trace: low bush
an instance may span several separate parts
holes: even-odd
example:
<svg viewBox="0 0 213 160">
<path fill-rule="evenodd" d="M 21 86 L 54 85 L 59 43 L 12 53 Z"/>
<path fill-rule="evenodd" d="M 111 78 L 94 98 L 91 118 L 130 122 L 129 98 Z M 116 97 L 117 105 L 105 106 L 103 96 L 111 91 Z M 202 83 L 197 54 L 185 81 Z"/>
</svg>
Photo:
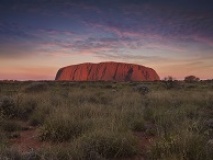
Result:
<svg viewBox="0 0 213 160">
<path fill-rule="evenodd" d="M 17 110 L 16 117 L 20 118 L 25 120 L 29 118 L 38 105 L 38 101 L 35 100 L 37 99 L 30 97 L 24 97 L 24 98 L 21 103 L 18 104 L 19 103 L 15 103 L 17 104 L 17 109 L 15 110 Z"/>
<path fill-rule="evenodd" d="M 23 89 L 25 93 L 26 91 L 27 93 L 32 92 L 40 92 L 47 91 L 48 87 L 47 83 L 43 82 L 32 82 L 32 83 L 24 87 L 26 88 Z"/>
<path fill-rule="evenodd" d="M 0 147 L 0 159 L 5 160 L 23 160 L 23 159 L 20 152 L 18 150 L 12 149 L 1 149 Z"/>
<path fill-rule="evenodd" d="M 131 125 L 131 127 L 130 128 L 134 131 L 145 131 L 146 129 L 145 122 L 143 118 L 142 117 L 137 119 L 132 120 Z"/>
<path fill-rule="evenodd" d="M 131 133 L 127 132 L 117 132 L 105 131 L 101 130 L 103 131 L 95 131 L 91 133 L 85 135 L 77 139 L 76 144 L 78 155 L 80 159 L 89 159 L 108 158 L 110 159 L 115 158 L 130 157 L 136 154 L 138 150 L 137 140 L 136 139 Z"/>
<path fill-rule="evenodd" d="M 30 118 L 30 125 L 35 126 L 42 125 L 44 123 L 45 119 L 45 118 L 47 115 L 45 113 L 41 112 L 35 112 Z"/>
<path fill-rule="evenodd" d="M 4 134 L 0 126 L 0 152 L 2 148 L 5 148 L 6 144 L 6 137 L 5 132 Z"/>
<path fill-rule="evenodd" d="M 56 114 L 50 115 L 46 120 L 44 123 L 42 130 L 42 134 L 41 138 L 44 140 L 51 140 L 57 142 L 59 142 L 66 141 L 79 136 L 91 126 L 90 121 L 82 119 L 78 119 L 72 116 L 71 114 L 67 113 L 59 113 L 57 116 L 57 112 Z"/>
<path fill-rule="evenodd" d="M 46 119 L 50 114 L 51 113 L 53 112 L 54 108 L 55 107 L 51 105 L 53 104 L 46 103 L 42 103 L 44 104 L 39 104 L 34 110 L 30 116 L 29 119 L 30 125 L 35 126 L 41 125 L 44 124 L 44 123 Z"/>
<path fill-rule="evenodd" d="M 150 91 L 150 89 L 146 86 L 142 85 L 138 85 L 134 87 L 133 86 L 133 91 L 136 91 L 144 95 L 149 93 Z"/>
<path fill-rule="evenodd" d="M 23 99 L 19 97 L 2 97 L 0 101 L 0 113 L 5 116 L 9 118 L 13 118 L 15 117 L 23 119 L 27 119 L 31 114 L 36 107 L 38 102 L 34 99 L 30 98 L 31 99 L 27 99 L 28 97 L 24 99 Z"/>
<path fill-rule="evenodd" d="M 10 118 L 15 116 L 17 113 L 17 108 L 16 108 L 14 99 L 10 97 L 4 97 L 0 99 L 0 112 L 1 114 Z"/>
<path fill-rule="evenodd" d="M 156 121 L 154 119 L 155 109 L 153 107 L 147 106 L 144 108 L 143 114 L 143 118 L 148 121 L 152 122 Z"/>
<path fill-rule="evenodd" d="M 21 127 L 19 123 L 9 120 L 6 120 L 6 119 L 2 121 L 0 125 L 0 128 L 5 131 L 8 132 L 12 132 L 16 131 L 21 130 Z"/>
<path fill-rule="evenodd" d="M 197 82 L 201 79 L 193 75 L 189 75 L 188 77 L 187 75 L 184 79 L 184 81 L 189 83 L 196 82 Z"/>
<path fill-rule="evenodd" d="M 213 149 L 207 149 L 207 144 L 205 138 L 204 138 L 200 135 L 195 134 L 187 132 L 183 135 L 176 135 L 169 137 L 171 138 L 164 139 L 160 139 L 156 141 L 149 151 L 149 158 L 150 160 L 154 160 L 158 159 L 160 160 L 169 159 L 173 157 L 177 159 L 183 160 L 187 159 L 188 160 L 212 160 L 213 158 L 212 153 Z"/>
<path fill-rule="evenodd" d="M 127 124 L 128 128 L 129 128 L 133 131 L 144 131 L 146 130 L 145 121 L 142 114 L 136 113 L 132 112 L 134 113 L 127 113 L 124 118 L 124 124 Z"/>
<path fill-rule="evenodd" d="M 170 76 L 166 77 L 165 77 L 163 81 L 163 82 L 165 85 L 166 89 L 181 89 L 181 85 L 180 81 L 176 80 L 174 80 L 176 79 Z"/>
</svg>

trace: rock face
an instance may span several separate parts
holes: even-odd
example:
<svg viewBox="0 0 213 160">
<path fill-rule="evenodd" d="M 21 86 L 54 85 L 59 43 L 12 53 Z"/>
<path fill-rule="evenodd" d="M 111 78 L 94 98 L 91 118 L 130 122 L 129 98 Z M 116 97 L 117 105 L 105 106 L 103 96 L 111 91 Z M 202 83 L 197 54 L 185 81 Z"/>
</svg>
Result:
<svg viewBox="0 0 213 160">
<path fill-rule="evenodd" d="M 79 81 L 150 81 L 159 80 L 159 77 L 157 73 L 153 69 L 138 65 L 114 62 L 105 62 L 96 64 L 91 63 L 87 63 L 69 66 L 59 69 L 56 76 L 55 80 Z"/>
</svg>

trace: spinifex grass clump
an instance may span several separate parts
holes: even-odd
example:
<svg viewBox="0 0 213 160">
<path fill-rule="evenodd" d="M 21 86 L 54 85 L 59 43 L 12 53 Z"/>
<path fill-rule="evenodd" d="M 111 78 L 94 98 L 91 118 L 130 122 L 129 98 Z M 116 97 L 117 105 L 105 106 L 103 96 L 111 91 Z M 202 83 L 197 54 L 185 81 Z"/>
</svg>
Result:
<svg viewBox="0 0 213 160">
<path fill-rule="evenodd" d="M 96 130 L 92 132 L 87 134 L 86 134 L 79 138 L 75 141 L 75 147 L 77 148 L 77 152 L 81 153 L 82 154 L 78 155 L 80 159 L 97 159 L 97 157 L 102 158 L 108 158 L 110 159 L 115 158 L 130 157 L 134 155 L 138 152 L 137 143 L 137 138 L 133 136 L 134 135 L 130 132 L 123 132 L 104 130 Z"/>
<path fill-rule="evenodd" d="M 16 131 L 21 130 L 21 128 L 20 124 L 11 120 L 5 119 L 2 121 L 1 120 L 0 128 L 4 131 L 8 132 L 12 132 Z"/>
<path fill-rule="evenodd" d="M 175 159 L 186 160 L 184 159 L 191 160 L 210 160 L 213 158 L 212 154 L 213 150 L 213 148 L 209 148 L 207 144 L 207 140 L 201 135 L 193 133 L 188 132 L 188 133 L 181 134 L 177 134 L 168 138 L 161 138 L 157 141 L 155 142 L 151 148 L 149 155 L 149 159 L 153 160 L 160 159 L 164 160 L 165 159 Z"/>
<path fill-rule="evenodd" d="M 24 159 L 23 158 L 20 152 L 16 149 L 2 148 L 4 149 L 0 148 L 0 156 L 2 160 L 26 160 Z"/>
<path fill-rule="evenodd" d="M 30 125 L 34 126 L 38 126 L 43 124 L 45 120 L 45 119 L 47 116 L 49 112 L 48 110 L 45 110 L 45 108 L 38 108 L 40 109 L 36 109 L 34 113 L 30 116 L 30 120 L 28 121 L 30 121 Z"/>
<path fill-rule="evenodd" d="M 0 114 L 8 117 L 13 117 L 15 116 L 17 112 L 17 108 L 15 106 L 15 102 L 13 98 L 6 96 L 4 98 L 3 96 L 0 100 Z"/>
<path fill-rule="evenodd" d="M 191 160 L 209 160 L 213 158 L 212 155 L 213 149 L 207 145 L 210 138 L 208 134 L 209 132 L 204 128 L 203 122 L 206 118 L 206 115 L 204 118 L 205 109 L 203 104 L 208 104 L 209 99 L 206 99 L 210 95 L 203 96 L 204 93 L 200 92 L 191 92 L 191 94 L 186 96 L 188 92 L 184 92 L 180 91 L 176 92 L 173 91 L 168 94 L 162 94 L 165 96 L 159 95 L 150 95 L 149 98 L 155 101 L 157 107 L 151 111 L 155 112 L 152 115 L 158 133 L 156 141 L 150 146 L 149 154 L 148 159 L 155 160 L 159 159 L 160 160 L 170 159 Z M 173 96 L 174 92 L 176 96 Z"/>
<path fill-rule="evenodd" d="M 77 137 L 82 134 L 85 130 L 87 130 L 89 126 L 87 121 L 82 121 L 70 118 L 71 119 L 61 118 L 60 118 L 58 119 L 47 120 L 42 129 L 42 139 L 45 140 L 49 140 L 47 139 L 57 142 L 61 142 L 69 140 Z"/>
<path fill-rule="evenodd" d="M 17 114 L 16 112 L 16 117 L 20 118 L 21 119 L 25 120 L 29 119 L 29 118 L 37 107 L 40 102 L 38 101 L 37 100 L 35 97 L 26 95 L 19 95 L 15 97 L 14 98 L 16 106 Z"/>
<path fill-rule="evenodd" d="M 29 96 L 22 96 L 18 95 L 16 96 L 6 96 L 1 98 L 0 101 L 0 113 L 6 117 L 9 118 L 13 118 L 28 119 L 31 114 L 37 106 L 38 102 L 36 99 Z"/>
<path fill-rule="evenodd" d="M 77 115 L 72 113 L 69 109 L 65 108 L 61 108 L 63 109 L 58 109 L 47 118 L 42 128 L 42 134 L 41 138 L 44 140 L 51 140 L 57 142 L 61 142 L 69 140 L 75 138 L 79 136 L 84 132 L 89 129 L 90 125 L 91 127 L 91 123 L 88 119 L 82 118 L 81 118 Z"/>
<path fill-rule="evenodd" d="M 146 123 L 145 121 L 142 113 L 140 113 L 140 111 L 137 113 L 136 113 L 132 111 L 128 111 L 128 112 L 124 114 L 123 118 L 123 122 L 126 126 L 127 124 L 127 127 L 133 131 L 145 131 L 146 129 Z"/>
<path fill-rule="evenodd" d="M 133 86 L 133 91 L 136 91 L 142 94 L 143 95 L 147 94 L 151 91 L 150 90 L 147 86 L 142 85 L 138 85 L 134 87 Z"/>
<path fill-rule="evenodd" d="M 44 82 L 32 82 L 32 83 L 27 85 L 23 90 L 25 90 L 23 91 L 27 93 L 34 92 L 40 92 L 47 91 L 48 87 L 48 84 Z"/>
</svg>

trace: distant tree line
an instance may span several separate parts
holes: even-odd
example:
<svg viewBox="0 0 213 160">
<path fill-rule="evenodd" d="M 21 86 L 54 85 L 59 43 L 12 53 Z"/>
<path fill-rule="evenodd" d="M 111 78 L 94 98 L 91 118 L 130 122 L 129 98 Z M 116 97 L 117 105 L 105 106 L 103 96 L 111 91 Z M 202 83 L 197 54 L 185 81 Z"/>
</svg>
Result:
<svg viewBox="0 0 213 160">
<path fill-rule="evenodd" d="M 181 87 L 179 81 L 175 79 L 175 78 L 171 76 L 168 76 L 163 79 L 163 80 L 167 89 L 178 88 L 180 88 Z M 186 76 L 184 79 L 185 82 L 190 83 L 201 81 L 199 80 L 201 79 L 193 75 L 188 75 L 190 76 Z"/>
<path fill-rule="evenodd" d="M 200 81 L 200 78 L 197 77 L 193 75 L 188 75 L 190 76 L 186 76 L 184 80 L 186 82 L 193 83 L 191 82 L 196 82 Z"/>
</svg>

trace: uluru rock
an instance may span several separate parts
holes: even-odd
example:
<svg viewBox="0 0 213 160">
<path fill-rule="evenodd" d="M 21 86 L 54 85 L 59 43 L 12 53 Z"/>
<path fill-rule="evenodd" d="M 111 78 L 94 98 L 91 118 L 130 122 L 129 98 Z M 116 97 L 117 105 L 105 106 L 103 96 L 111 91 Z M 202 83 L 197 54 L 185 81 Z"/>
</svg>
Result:
<svg viewBox="0 0 213 160">
<path fill-rule="evenodd" d="M 143 66 L 134 64 L 121 63 L 117 62 L 103 62 L 98 64 L 90 63 L 86 63 L 75 65 L 68 66 L 60 69 L 57 72 L 55 80 L 80 81 L 150 81 L 159 80 L 159 76 L 154 69 Z"/>
</svg>

